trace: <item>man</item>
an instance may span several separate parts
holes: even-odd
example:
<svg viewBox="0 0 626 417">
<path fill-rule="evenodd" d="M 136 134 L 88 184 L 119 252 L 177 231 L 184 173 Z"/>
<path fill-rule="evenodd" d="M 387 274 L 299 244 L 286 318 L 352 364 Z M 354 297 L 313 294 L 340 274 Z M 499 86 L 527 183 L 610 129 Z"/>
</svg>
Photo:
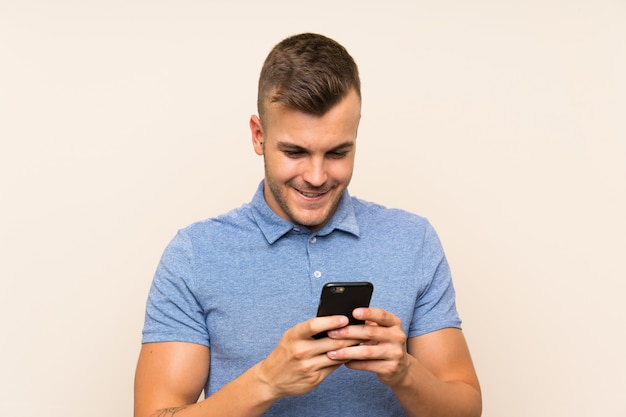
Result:
<svg viewBox="0 0 626 417">
<path fill-rule="evenodd" d="M 257 116 L 250 117 L 253 150 L 265 160 L 265 176 L 251 202 L 224 215 L 194 224 L 178 232 L 162 256 L 148 299 L 143 341 L 135 377 L 135 416 L 206 416 L 479 416 L 482 410 L 480 389 L 456 311 L 449 268 L 435 232 L 424 218 L 399 210 L 392 210 L 351 197 L 347 190 L 353 170 L 361 104 L 360 83 L 356 63 L 342 46 L 322 35 L 304 34 L 285 39 L 269 53 L 260 75 Z M 345 316 L 315 317 L 320 292 L 324 282 L 347 281 L 371 281 L 375 287 L 371 307 L 355 309 L 353 315 L 367 324 L 346 326 L 349 320 Z M 314 340 L 313 335 L 328 330 L 328 337 Z M 195 402 L 204 388 L 205 400 Z"/>
</svg>

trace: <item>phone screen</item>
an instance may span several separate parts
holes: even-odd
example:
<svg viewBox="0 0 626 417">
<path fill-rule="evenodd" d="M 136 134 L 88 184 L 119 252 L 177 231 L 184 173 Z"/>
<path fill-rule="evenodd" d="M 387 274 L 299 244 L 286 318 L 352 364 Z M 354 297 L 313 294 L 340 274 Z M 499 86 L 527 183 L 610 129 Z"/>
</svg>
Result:
<svg viewBox="0 0 626 417">
<path fill-rule="evenodd" d="M 355 319 L 352 315 L 352 311 L 356 308 L 369 306 L 370 301 L 373 291 L 373 284 L 369 282 L 332 282 L 324 285 L 321 294 L 317 314 L 318 317 L 336 315 L 343 315 L 349 317 L 349 325 L 365 323 L 364 321 Z M 316 338 L 326 337 L 326 332 L 325 332 L 313 336 Z"/>
</svg>

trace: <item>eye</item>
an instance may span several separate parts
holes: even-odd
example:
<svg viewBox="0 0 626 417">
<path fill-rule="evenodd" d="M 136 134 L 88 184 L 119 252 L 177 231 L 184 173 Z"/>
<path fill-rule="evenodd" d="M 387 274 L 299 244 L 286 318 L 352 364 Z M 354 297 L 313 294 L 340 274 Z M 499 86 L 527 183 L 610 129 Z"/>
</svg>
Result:
<svg viewBox="0 0 626 417">
<path fill-rule="evenodd" d="M 347 156 L 348 152 L 346 151 L 332 151 L 334 152 L 330 152 L 327 154 L 329 158 L 334 159 L 341 159 Z"/>
<path fill-rule="evenodd" d="M 304 154 L 304 152 L 299 150 L 286 150 L 282 152 L 288 157 L 291 158 L 295 158 L 302 157 Z"/>
</svg>

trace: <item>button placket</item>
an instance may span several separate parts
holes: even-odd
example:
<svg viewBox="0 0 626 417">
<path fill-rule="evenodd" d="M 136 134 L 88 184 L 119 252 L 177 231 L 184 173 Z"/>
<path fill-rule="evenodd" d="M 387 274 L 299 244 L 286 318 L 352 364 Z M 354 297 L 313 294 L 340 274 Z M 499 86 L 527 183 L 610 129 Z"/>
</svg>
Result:
<svg viewBox="0 0 626 417">
<path fill-rule="evenodd" d="M 316 279 L 320 279 L 321 278 L 323 274 L 322 273 L 319 269 L 315 269 L 315 267 L 319 265 L 314 265 L 314 259 L 318 259 L 317 256 L 313 256 L 314 247 L 317 241 L 317 237 L 312 235 L 309 239 L 309 248 L 308 248 L 310 260 L 310 266 L 312 271 L 312 277 Z"/>
</svg>

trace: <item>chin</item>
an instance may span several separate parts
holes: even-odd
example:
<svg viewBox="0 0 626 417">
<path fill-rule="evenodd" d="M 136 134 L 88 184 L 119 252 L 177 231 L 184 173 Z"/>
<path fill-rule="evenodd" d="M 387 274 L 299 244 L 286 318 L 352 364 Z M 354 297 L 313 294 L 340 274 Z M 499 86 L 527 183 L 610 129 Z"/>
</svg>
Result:
<svg viewBox="0 0 626 417">
<path fill-rule="evenodd" d="M 328 210 L 324 210 L 322 213 L 314 215 L 300 215 L 295 218 L 296 223 L 314 230 L 318 229 L 328 222 L 330 215 Z"/>
</svg>

